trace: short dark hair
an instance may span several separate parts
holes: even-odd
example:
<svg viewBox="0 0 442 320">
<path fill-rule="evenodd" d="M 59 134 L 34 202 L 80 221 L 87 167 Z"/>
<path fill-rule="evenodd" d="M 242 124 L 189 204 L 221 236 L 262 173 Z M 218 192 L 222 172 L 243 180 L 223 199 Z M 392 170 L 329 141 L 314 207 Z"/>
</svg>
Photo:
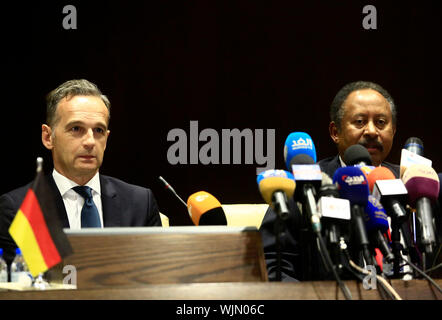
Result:
<svg viewBox="0 0 442 320">
<path fill-rule="evenodd" d="M 352 82 L 342 87 L 336 95 L 330 107 L 330 119 L 335 123 L 338 130 L 342 129 L 341 128 L 341 124 L 344 113 L 343 105 L 349 94 L 357 90 L 370 89 L 374 90 L 380 93 L 387 101 L 389 103 L 392 115 L 392 121 L 394 126 L 396 126 L 397 120 L 397 109 L 393 99 L 391 95 L 384 88 L 377 84 L 372 82 L 366 81 L 355 81 L 357 82 Z"/>
<path fill-rule="evenodd" d="M 95 84 L 87 80 L 83 79 L 73 79 L 65 82 L 49 93 L 46 97 L 46 120 L 48 125 L 52 127 L 57 123 L 58 119 L 56 119 L 56 110 L 59 103 L 63 98 L 71 98 L 75 96 L 93 96 L 101 98 L 106 106 L 109 112 L 108 123 L 110 119 L 110 103 L 109 99 L 105 96 Z"/>
</svg>

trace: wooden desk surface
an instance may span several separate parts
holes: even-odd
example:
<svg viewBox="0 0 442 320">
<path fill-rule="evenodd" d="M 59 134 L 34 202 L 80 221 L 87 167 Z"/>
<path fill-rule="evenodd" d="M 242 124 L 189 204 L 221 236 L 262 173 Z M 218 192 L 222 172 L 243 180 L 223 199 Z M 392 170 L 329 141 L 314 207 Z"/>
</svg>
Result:
<svg viewBox="0 0 442 320">
<path fill-rule="evenodd" d="M 31 291 L 22 292 L 12 291 L 0 291 L 0 300 L 15 299 L 64 300 L 175 300 L 328 300 L 345 299 L 334 281 L 312 281 L 314 282 L 291 283 L 259 282 L 237 283 L 195 283 L 173 284 L 155 284 L 136 287 L 94 288 L 71 290 Z M 391 284 L 403 300 L 442 300 L 442 295 L 425 280 L 412 280 L 408 281 L 392 280 Z M 353 300 L 378 300 L 382 299 L 378 290 L 365 290 L 360 282 L 354 281 L 345 281 L 352 294 Z M 442 286 L 442 279 L 437 279 L 438 286 Z"/>
</svg>

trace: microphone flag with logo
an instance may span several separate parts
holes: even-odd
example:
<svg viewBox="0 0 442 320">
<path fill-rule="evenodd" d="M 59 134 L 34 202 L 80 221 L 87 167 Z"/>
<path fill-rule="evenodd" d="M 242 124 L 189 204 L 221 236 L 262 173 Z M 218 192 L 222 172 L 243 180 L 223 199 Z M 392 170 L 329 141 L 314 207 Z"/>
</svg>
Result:
<svg viewBox="0 0 442 320">
<path fill-rule="evenodd" d="M 301 154 L 306 155 L 312 158 L 312 163 L 316 163 L 317 160 L 316 155 L 316 151 L 315 146 L 312 139 L 309 134 L 302 132 L 294 132 L 290 133 L 286 139 L 284 146 L 284 157 L 287 169 L 290 171 L 292 170 L 291 163 L 292 159 L 297 156 Z"/>
<path fill-rule="evenodd" d="M 72 248 L 62 228 L 61 222 L 59 221 L 53 193 L 45 179 L 42 167 L 43 158 L 37 158 L 37 173 L 34 181 L 28 190 L 24 199 L 18 211 L 9 228 L 9 232 L 16 244 L 21 250 L 25 260 L 33 277 L 48 270 L 62 261 L 62 259 L 72 253 Z"/>
</svg>

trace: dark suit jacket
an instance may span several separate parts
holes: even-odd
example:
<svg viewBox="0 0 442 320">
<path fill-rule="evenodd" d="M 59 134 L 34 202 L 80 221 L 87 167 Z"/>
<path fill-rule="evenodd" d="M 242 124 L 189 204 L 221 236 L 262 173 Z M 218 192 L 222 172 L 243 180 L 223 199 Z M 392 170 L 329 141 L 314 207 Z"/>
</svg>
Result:
<svg viewBox="0 0 442 320">
<path fill-rule="evenodd" d="M 336 170 L 341 167 L 341 163 L 340 162 L 338 154 L 337 156 L 324 159 L 318 162 L 319 165 L 322 172 L 325 172 L 331 178 L 333 178 L 333 176 Z M 397 179 L 401 178 L 400 177 L 400 166 L 386 162 L 384 162 L 380 165 L 389 169 L 393 172 Z"/>
<path fill-rule="evenodd" d="M 157 203 L 151 190 L 146 188 L 126 183 L 118 179 L 100 174 L 101 194 L 104 227 L 152 226 L 161 226 L 161 221 L 158 208 Z M 29 184 L 9 192 L 0 197 L 0 248 L 4 248 L 4 258 L 9 263 L 14 258 L 16 245 L 10 236 L 8 230 L 32 182 Z M 46 176 L 49 187 L 53 190 L 58 214 L 63 228 L 69 228 L 69 223 L 65 207 L 60 193 L 51 174 Z"/>
<path fill-rule="evenodd" d="M 313 244 L 307 251 L 305 246 L 315 243 L 315 239 L 309 231 L 303 229 L 303 224 L 301 220 L 302 214 L 292 197 L 288 203 L 290 211 L 289 218 L 282 224 L 281 233 L 281 257 L 282 281 L 315 280 L 333 280 L 331 272 L 327 271 L 319 252 Z M 275 226 L 277 221 L 277 216 L 270 206 L 263 219 L 260 229 L 268 272 L 269 280 L 275 280 L 276 276 L 277 260 L 277 250 Z M 339 157 L 335 156 L 319 161 L 321 171 L 327 173 L 332 178 L 337 168 L 341 167 Z M 399 166 L 385 162 L 381 165 L 389 168 L 399 179 Z"/>
</svg>

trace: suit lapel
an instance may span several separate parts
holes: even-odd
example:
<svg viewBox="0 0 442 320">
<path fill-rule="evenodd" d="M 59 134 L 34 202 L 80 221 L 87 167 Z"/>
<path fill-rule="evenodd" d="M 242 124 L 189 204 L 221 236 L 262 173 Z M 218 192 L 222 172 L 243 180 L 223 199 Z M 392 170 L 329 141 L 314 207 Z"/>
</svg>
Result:
<svg viewBox="0 0 442 320">
<path fill-rule="evenodd" d="M 59 214 L 59 218 L 63 228 L 68 228 L 70 227 L 65 206 L 62 197 L 58 188 L 53 178 L 52 174 L 46 176 L 49 187 L 52 189 L 54 196 L 55 194 L 54 200 L 55 198 L 55 205 L 57 209 L 57 213 Z"/>
<path fill-rule="evenodd" d="M 104 227 L 116 227 L 121 226 L 121 219 L 120 217 L 121 207 L 118 195 L 112 182 L 109 178 L 100 174 L 101 194 L 102 205 L 103 215 L 103 221 Z"/>
<path fill-rule="evenodd" d="M 341 167 L 341 164 L 339 159 L 339 155 L 337 156 L 336 156 L 329 162 L 328 162 L 326 171 L 325 172 L 333 179 L 334 174 L 337 169 Z"/>
</svg>

